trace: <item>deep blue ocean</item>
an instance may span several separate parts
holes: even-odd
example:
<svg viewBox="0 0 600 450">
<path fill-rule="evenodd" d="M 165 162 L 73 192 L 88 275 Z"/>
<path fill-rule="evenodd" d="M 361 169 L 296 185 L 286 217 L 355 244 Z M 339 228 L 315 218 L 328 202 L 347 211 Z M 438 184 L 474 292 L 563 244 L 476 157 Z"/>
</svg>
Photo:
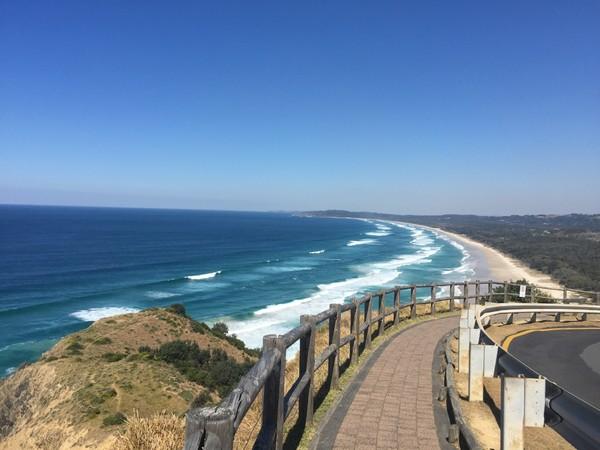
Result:
<svg viewBox="0 0 600 450">
<path fill-rule="evenodd" d="M 221 320 L 251 347 L 260 346 L 263 334 L 281 333 L 296 325 L 301 314 L 316 313 L 335 303 L 369 290 L 406 283 L 464 279 L 469 273 L 468 253 L 459 245 L 430 231 L 411 226 L 375 221 L 303 217 L 290 214 L 209 211 L 21 206 L 0 206 L 0 376 L 8 374 L 22 363 L 34 360 L 63 336 L 87 326 L 95 319 L 150 307 L 182 303 L 193 318 L 210 323 Z"/>
</svg>

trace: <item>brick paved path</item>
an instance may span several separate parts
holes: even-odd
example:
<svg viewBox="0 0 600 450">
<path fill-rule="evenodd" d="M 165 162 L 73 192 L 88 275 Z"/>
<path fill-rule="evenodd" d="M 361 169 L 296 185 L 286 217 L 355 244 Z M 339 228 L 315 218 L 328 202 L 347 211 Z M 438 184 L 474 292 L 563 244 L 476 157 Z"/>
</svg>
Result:
<svg viewBox="0 0 600 450">
<path fill-rule="evenodd" d="M 346 412 L 341 423 L 327 425 L 325 429 L 339 426 L 333 447 L 337 449 L 440 449 L 433 413 L 432 366 L 436 344 L 443 336 L 458 325 L 458 318 L 452 317 L 423 323 L 401 333 L 390 341 L 387 346 L 370 367 L 349 406 L 342 403 L 337 408 L 346 408 Z"/>
</svg>

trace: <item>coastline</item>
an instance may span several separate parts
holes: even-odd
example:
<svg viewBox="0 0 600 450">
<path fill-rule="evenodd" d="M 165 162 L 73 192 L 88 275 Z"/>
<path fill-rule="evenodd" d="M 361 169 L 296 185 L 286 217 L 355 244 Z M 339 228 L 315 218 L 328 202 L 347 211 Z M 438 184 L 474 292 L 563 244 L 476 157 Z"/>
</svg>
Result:
<svg viewBox="0 0 600 450">
<path fill-rule="evenodd" d="M 491 280 L 498 281 L 515 281 L 521 279 L 526 279 L 529 283 L 539 286 L 563 290 L 561 285 L 549 275 L 543 273 L 531 268 L 521 261 L 511 257 L 489 246 L 463 235 L 456 233 L 447 231 L 439 228 L 410 223 L 410 225 L 418 226 L 443 235 L 465 247 L 466 251 L 469 253 L 475 274 L 474 278 L 483 281 Z M 562 292 L 554 291 L 547 291 L 554 296 L 562 296 Z"/>
</svg>

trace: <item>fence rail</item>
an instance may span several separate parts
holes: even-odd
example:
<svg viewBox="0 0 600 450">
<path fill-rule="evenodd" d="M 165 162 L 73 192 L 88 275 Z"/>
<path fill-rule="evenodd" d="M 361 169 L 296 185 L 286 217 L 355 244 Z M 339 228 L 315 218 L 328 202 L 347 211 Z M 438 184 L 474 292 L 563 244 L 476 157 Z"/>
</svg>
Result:
<svg viewBox="0 0 600 450">
<path fill-rule="evenodd" d="M 294 407 L 298 405 L 298 420 L 302 430 L 312 422 L 315 409 L 315 373 L 322 365 L 327 364 L 326 390 L 337 388 L 340 372 L 340 350 L 349 345 L 350 365 L 356 364 L 360 355 L 372 345 L 372 341 L 382 335 L 385 328 L 386 318 L 392 316 L 392 325 L 400 324 L 400 311 L 409 308 L 408 318 L 416 318 L 418 305 L 429 305 L 429 315 L 436 315 L 436 304 L 449 301 L 449 311 L 454 310 L 456 303 L 483 302 L 488 301 L 507 302 L 520 294 L 511 291 L 515 283 L 491 281 L 467 281 L 460 283 L 439 283 L 398 286 L 362 296 L 343 304 L 332 304 L 328 309 L 317 314 L 300 316 L 300 325 L 282 335 L 268 335 L 263 338 L 263 349 L 260 359 L 241 380 L 235 389 L 216 407 L 192 408 L 187 415 L 185 441 L 185 450 L 216 449 L 229 450 L 233 448 L 235 434 L 249 409 L 262 390 L 262 424 L 252 448 L 256 449 L 282 449 L 284 441 L 284 426 Z M 531 302 L 550 301 L 600 303 L 600 293 L 558 288 L 561 293 L 558 299 L 547 293 L 556 289 L 528 285 L 526 295 L 522 300 Z M 286 349 L 299 342 L 299 374 L 286 393 L 285 384 Z M 328 327 L 328 346 L 317 355 L 315 348 L 316 331 L 322 327 Z M 341 314 L 350 311 L 350 334 L 341 336 Z M 374 302 L 378 305 L 374 313 Z"/>
</svg>

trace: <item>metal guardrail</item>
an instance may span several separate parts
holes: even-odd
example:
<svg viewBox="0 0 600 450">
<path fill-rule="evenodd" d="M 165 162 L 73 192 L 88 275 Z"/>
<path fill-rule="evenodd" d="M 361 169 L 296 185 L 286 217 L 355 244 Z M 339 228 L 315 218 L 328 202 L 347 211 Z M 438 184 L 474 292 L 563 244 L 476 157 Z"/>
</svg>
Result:
<svg viewBox="0 0 600 450">
<path fill-rule="evenodd" d="M 552 427 L 577 449 L 592 450 L 600 448 L 600 410 L 562 387 L 555 382 L 544 377 L 546 381 L 546 400 L 545 415 L 546 423 Z M 600 306 L 588 305 L 556 304 L 510 304 L 479 305 L 476 309 L 476 322 L 481 331 L 481 340 L 486 344 L 493 345 L 497 344 L 485 331 L 492 317 L 498 315 L 506 315 L 510 317 L 515 314 L 553 314 L 560 318 L 560 314 L 600 314 Z M 497 373 L 512 376 L 524 375 L 529 378 L 538 378 L 542 375 L 498 345 Z"/>
<path fill-rule="evenodd" d="M 408 318 L 416 317 L 418 305 L 430 305 L 429 314 L 435 315 L 438 302 L 449 301 L 449 309 L 453 310 L 456 302 L 467 303 L 473 301 L 477 303 L 496 300 L 505 302 L 519 295 L 511 290 L 515 285 L 508 282 L 491 281 L 471 281 L 399 286 L 353 299 L 347 303 L 330 305 L 329 309 L 314 315 L 301 316 L 299 326 L 282 335 L 268 335 L 263 338 L 263 351 L 258 361 L 240 381 L 237 386 L 218 406 L 194 408 L 187 413 L 185 441 L 185 450 L 232 450 L 236 432 L 251 406 L 262 391 L 262 423 L 254 442 L 249 444 L 255 449 L 282 449 L 284 439 L 284 426 L 292 414 L 293 408 L 297 406 L 299 423 L 302 429 L 312 422 L 315 409 L 315 372 L 327 362 L 326 390 L 337 388 L 340 371 L 339 350 L 348 344 L 350 356 L 349 365 L 357 364 L 359 355 L 384 331 L 386 318 L 391 315 L 393 326 L 401 321 L 400 311 L 409 308 Z M 284 377 L 286 364 L 286 350 L 299 341 L 299 374 L 295 381 L 287 388 Z M 600 303 L 600 293 L 566 289 L 558 289 L 562 301 L 594 302 Z M 543 288 L 535 289 L 530 286 L 526 296 L 529 301 L 555 301 L 556 297 L 546 294 L 556 288 Z M 328 327 L 329 345 L 318 355 L 315 350 L 315 340 L 318 327 Z M 344 311 L 350 313 L 351 328 L 349 335 L 341 336 L 341 315 Z M 373 307 L 374 300 L 377 304 L 376 314 Z"/>
</svg>

